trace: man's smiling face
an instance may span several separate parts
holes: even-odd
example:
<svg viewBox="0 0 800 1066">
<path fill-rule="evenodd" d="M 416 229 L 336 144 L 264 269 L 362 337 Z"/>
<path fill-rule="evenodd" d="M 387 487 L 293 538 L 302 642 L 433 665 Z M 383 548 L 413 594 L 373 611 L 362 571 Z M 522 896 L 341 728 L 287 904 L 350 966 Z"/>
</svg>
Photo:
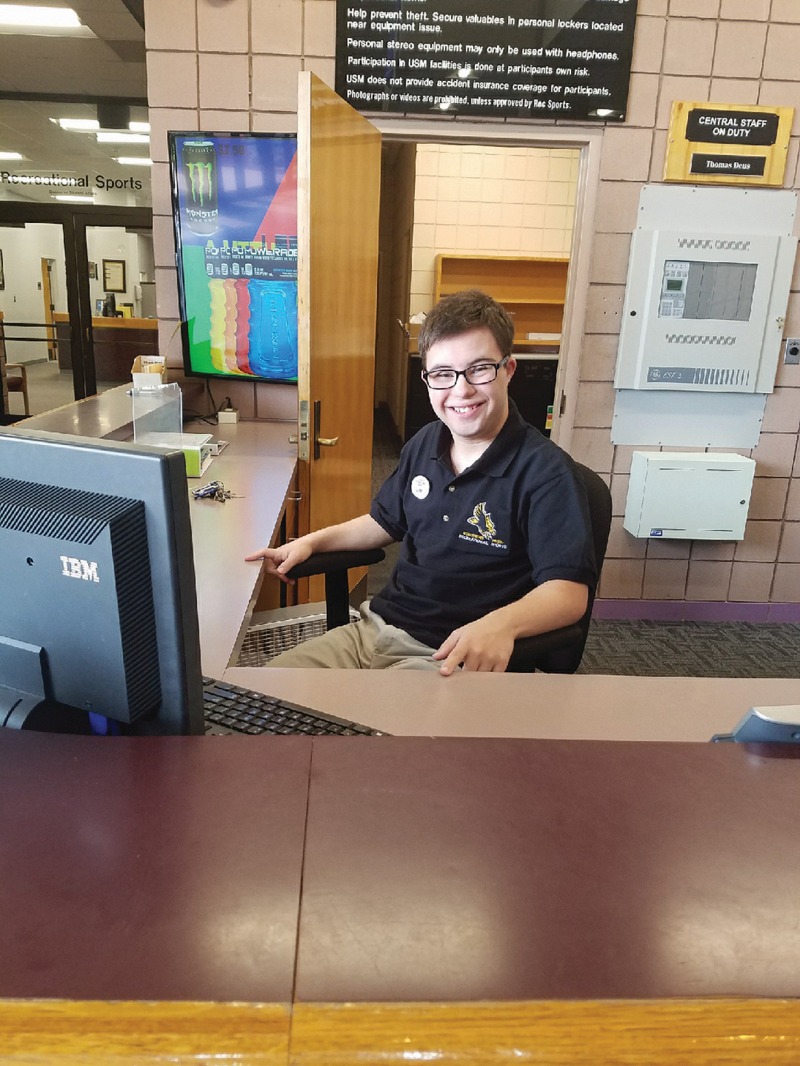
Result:
<svg viewBox="0 0 800 1066">
<path fill-rule="evenodd" d="M 508 383 L 515 370 L 516 362 L 512 355 L 506 364 L 499 368 L 496 379 L 485 384 L 471 385 L 462 374 L 451 388 L 443 389 L 428 388 L 428 394 L 434 413 L 450 430 L 455 441 L 489 444 L 497 435 L 508 417 Z M 436 341 L 428 350 L 426 364 L 427 372 L 447 369 L 461 371 L 481 364 L 502 362 L 503 357 L 490 330 L 483 327 Z"/>
</svg>

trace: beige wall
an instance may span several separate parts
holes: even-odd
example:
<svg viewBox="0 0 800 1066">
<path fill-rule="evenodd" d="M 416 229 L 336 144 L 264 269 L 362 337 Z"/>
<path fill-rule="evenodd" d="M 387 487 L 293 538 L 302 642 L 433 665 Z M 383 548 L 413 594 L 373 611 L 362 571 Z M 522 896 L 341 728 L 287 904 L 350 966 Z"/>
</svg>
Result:
<svg viewBox="0 0 800 1066">
<path fill-rule="evenodd" d="M 661 181 L 670 107 L 676 99 L 800 106 L 797 58 L 800 53 L 800 0 L 639 0 L 629 111 L 626 124 L 605 129 L 593 244 L 593 262 L 572 453 L 609 478 L 615 503 L 615 522 L 600 592 L 606 598 L 685 601 L 687 613 L 696 601 L 773 604 L 800 603 L 800 457 L 796 454 L 800 421 L 800 367 L 780 367 L 775 393 L 768 398 L 761 440 L 752 453 L 758 465 L 746 537 L 742 543 L 641 542 L 621 530 L 631 448 L 614 448 L 609 441 L 613 398 L 612 379 L 630 240 L 642 185 Z M 308 68 L 333 85 L 335 34 L 335 0 L 146 0 L 149 91 L 155 165 L 153 178 L 154 222 L 160 326 L 165 347 L 178 320 L 165 137 L 166 129 L 294 130 L 297 71 Z M 259 414 L 281 413 L 289 404 L 286 390 L 276 395 L 247 386 Z M 800 118 L 796 116 L 785 182 L 786 188 L 800 188 L 797 170 Z M 787 335 L 800 336 L 800 274 L 796 273 L 786 326 Z M 531 122 L 531 130 L 541 136 L 551 124 Z M 169 362 L 180 362 L 173 339 Z"/>
</svg>

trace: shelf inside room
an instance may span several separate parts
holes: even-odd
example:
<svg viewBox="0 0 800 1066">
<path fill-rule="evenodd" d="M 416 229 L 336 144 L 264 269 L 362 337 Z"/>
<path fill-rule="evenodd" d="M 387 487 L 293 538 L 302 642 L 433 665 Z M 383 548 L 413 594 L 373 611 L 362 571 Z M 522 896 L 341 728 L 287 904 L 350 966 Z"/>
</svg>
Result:
<svg viewBox="0 0 800 1066">
<path fill-rule="evenodd" d="M 560 344 L 569 260 L 565 258 L 549 257 L 488 256 L 443 253 L 436 256 L 434 299 L 466 289 L 477 288 L 487 293 L 503 305 L 512 316 L 515 324 L 515 348 Z"/>
</svg>

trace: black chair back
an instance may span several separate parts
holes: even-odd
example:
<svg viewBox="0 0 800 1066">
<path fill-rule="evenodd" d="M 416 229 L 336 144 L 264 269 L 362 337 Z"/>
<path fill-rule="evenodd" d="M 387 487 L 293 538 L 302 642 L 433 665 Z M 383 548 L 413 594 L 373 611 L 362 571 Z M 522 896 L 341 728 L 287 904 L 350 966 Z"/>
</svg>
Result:
<svg viewBox="0 0 800 1066">
<path fill-rule="evenodd" d="M 586 612 L 578 622 L 571 626 L 518 641 L 507 669 L 511 672 L 532 672 L 537 669 L 549 673 L 574 673 L 580 664 L 588 634 L 596 591 L 590 590 Z M 576 471 L 586 490 L 592 530 L 598 581 L 605 556 L 611 525 L 612 507 L 610 490 L 599 474 L 582 464 L 575 462 Z"/>
</svg>

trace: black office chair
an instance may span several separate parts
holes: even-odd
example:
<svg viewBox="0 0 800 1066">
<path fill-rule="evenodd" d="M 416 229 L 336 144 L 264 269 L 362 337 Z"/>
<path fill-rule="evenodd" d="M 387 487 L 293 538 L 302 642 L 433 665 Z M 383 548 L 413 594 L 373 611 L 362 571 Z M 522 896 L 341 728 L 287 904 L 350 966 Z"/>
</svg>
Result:
<svg viewBox="0 0 800 1066">
<path fill-rule="evenodd" d="M 594 591 L 590 590 L 586 612 L 577 623 L 546 633 L 517 640 L 507 672 L 532 672 L 536 670 L 551 673 L 574 673 L 579 666 L 588 634 L 594 599 Z M 292 569 L 288 576 L 295 579 L 321 574 L 325 575 L 327 626 L 332 628 L 350 621 L 347 574 L 348 569 L 381 561 L 385 554 L 380 548 L 366 551 L 346 551 L 317 553 Z M 587 492 L 598 579 L 605 555 L 611 525 L 612 509 L 610 490 L 599 474 L 579 463 L 574 464 Z"/>
</svg>

